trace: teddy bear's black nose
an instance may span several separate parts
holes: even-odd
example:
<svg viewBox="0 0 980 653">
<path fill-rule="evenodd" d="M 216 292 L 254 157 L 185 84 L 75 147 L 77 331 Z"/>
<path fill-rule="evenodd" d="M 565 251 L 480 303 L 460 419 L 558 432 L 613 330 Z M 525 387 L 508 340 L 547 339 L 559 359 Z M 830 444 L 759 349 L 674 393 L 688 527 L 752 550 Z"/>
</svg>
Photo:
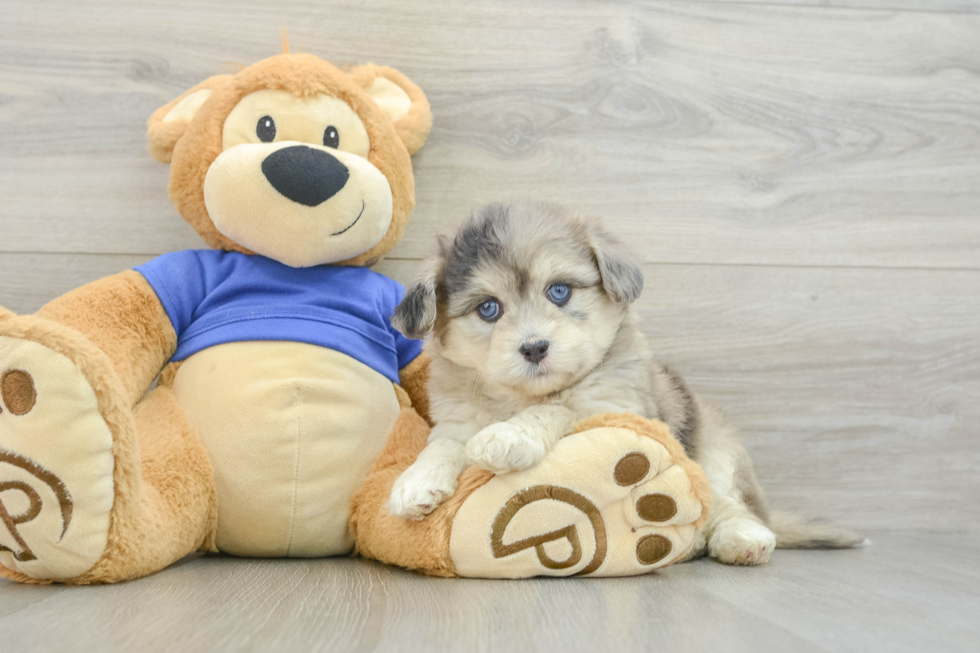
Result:
<svg viewBox="0 0 980 653">
<path fill-rule="evenodd" d="M 267 156 L 261 166 L 265 177 L 280 194 L 295 202 L 312 207 L 320 204 L 333 196 L 343 188 L 349 177 L 349 169 L 328 152 L 303 145 L 296 145 L 280 149 Z"/>
</svg>

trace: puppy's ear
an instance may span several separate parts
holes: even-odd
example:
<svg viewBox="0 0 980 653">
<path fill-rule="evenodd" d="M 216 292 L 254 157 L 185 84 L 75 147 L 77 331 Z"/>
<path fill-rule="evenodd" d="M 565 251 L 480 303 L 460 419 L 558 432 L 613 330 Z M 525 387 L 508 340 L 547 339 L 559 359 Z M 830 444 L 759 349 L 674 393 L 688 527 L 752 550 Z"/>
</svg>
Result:
<svg viewBox="0 0 980 653">
<path fill-rule="evenodd" d="M 638 298 L 643 290 L 644 280 L 642 269 L 633 259 L 631 255 L 623 249 L 618 241 L 607 232 L 598 220 L 593 219 L 588 222 L 589 241 L 599 269 L 604 289 L 609 297 L 615 302 L 621 304 L 630 304 Z"/>
<path fill-rule="evenodd" d="M 422 339 L 434 328 L 437 312 L 436 290 L 443 263 L 443 256 L 437 256 L 425 262 L 416 281 L 408 287 L 402 301 L 396 308 L 390 323 L 399 331 L 409 338 Z"/>
</svg>

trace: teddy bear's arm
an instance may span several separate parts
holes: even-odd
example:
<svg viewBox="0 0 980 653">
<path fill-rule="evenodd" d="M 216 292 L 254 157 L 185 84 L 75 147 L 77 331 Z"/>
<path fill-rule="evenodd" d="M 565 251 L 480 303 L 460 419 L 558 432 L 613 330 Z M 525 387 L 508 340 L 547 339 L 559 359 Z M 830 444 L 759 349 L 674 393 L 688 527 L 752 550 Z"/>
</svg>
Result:
<svg viewBox="0 0 980 653">
<path fill-rule="evenodd" d="M 131 404 L 135 404 L 146 391 L 153 380 L 176 349 L 177 337 L 168 315 L 153 289 L 141 274 L 132 269 L 82 286 L 55 299 L 40 309 L 36 315 L 54 321 L 79 331 L 107 355 L 124 386 Z"/>
<path fill-rule="evenodd" d="M 410 363 L 400 370 L 400 385 L 408 394 L 417 413 L 431 425 L 431 419 L 429 415 L 429 402 L 427 386 L 429 374 L 429 358 L 425 353 L 421 353 Z"/>
</svg>

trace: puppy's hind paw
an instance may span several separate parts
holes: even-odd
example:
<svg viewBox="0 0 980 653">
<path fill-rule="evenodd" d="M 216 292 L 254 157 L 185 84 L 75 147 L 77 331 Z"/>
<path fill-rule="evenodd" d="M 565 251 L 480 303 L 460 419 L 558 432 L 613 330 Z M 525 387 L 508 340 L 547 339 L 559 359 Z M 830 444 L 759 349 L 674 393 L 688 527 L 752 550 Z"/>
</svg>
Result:
<svg viewBox="0 0 980 653">
<path fill-rule="evenodd" d="M 768 562 L 776 543 L 775 534 L 765 526 L 751 519 L 734 518 L 723 521 L 716 526 L 708 541 L 708 551 L 710 556 L 722 563 L 751 566 L 764 564 Z"/>
<path fill-rule="evenodd" d="M 545 456 L 545 445 L 528 435 L 523 429 L 508 422 L 499 422 L 487 426 L 469 440 L 466 447 L 466 454 L 471 463 L 481 468 L 498 474 L 527 469 L 539 463 Z"/>
</svg>

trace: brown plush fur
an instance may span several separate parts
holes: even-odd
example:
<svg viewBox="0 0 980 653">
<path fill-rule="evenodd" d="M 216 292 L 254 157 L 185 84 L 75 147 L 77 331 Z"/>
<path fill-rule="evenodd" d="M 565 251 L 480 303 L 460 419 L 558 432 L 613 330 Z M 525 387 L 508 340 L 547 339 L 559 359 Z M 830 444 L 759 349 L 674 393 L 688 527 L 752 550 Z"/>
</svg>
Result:
<svg viewBox="0 0 980 653">
<path fill-rule="evenodd" d="M 246 68 L 233 77 L 209 79 L 212 94 L 195 115 L 173 148 L 169 193 L 179 212 L 211 247 L 249 254 L 253 252 L 230 240 L 216 229 L 206 209 L 203 190 L 204 179 L 210 166 L 222 151 L 222 127 L 226 118 L 244 96 L 263 89 L 284 90 L 302 98 L 323 94 L 339 98 L 348 103 L 363 121 L 371 143 L 368 160 L 385 175 L 391 188 L 393 201 L 393 217 L 387 233 L 378 244 L 361 254 L 338 264 L 345 265 L 371 265 L 388 253 L 401 238 L 414 205 L 414 181 L 409 153 L 400 136 L 405 136 L 416 150 L 424 142 L 431 124 L 431 112 L 420 89 L 395 70 L 374 66 L 364 67 L 347 74 L 322 59 L 309 54 L 284 54 L 264 60 Z M 369 84 L 380 74 L 400 84 L 414 102 L 408 114 L 394 125 L 366 92 L 362 84 Z M 149 133 L 150 151 L 166 151 L 166 146 L 160 143 L 163 117 L 173 103 L 159 110 L 151 120 Z"/>
<path fill-rule="evenodd" d="M 422 520 L 415 521 L 393 517 L 386 508 L 392 487 L 402 472 L 410 466 L 425 446 L 429 430 L 423 420 L 412 410 L 404 409 L 392 435 L 370 474 L 353 500 L 350 524 L 356 543 L 356 552 L 363 556 L 435 576 L 451 577 L 458 575 L 450 555 L 449 545 L 453 520 L 465 500 L 477 489 L 493 478 L 493 473 L 471 466 L 460 476 L 455 494 Z M 665 446 L 677 464 L 687 471 L 692 483 L 695 495 L 705 508 L 694 526 L 701 529 L 710 513 L 711 492 L 707 481 L 699 467 L 685 455 L 683 448 L 664 424 L 626 413 L 606 413 L 584 420 L 576 425 L 575 433 L 603 427 L 616 427 L 630 429 L 643 436 L 651 438 Z"/>
<path fill-rule="evenodd" d="M 102 559 L 86 574 L 72 584 L 117 582 L 145 576 L 169 565 L 197 549 L 216 551 L 214 540 L 218 511 L 212 470 L 207 452 L 187 422 L 171 391 L 165 388 L 158 388 L 141 401 L 134 413 L 139 439 L 140 481 L 129 519 L 117 519 L 116 531 Z"/>
<path fill-rule="evenodd" d="M 158 386 L 161 387 L 172 388 L 178 371 L 184 361 L 182 361 L 168 363 L 161 372 L 158 381 Z"/>
<path fill-rule="evenodd" d="M 427 390 L 430 368 L 430 360 L 426 354 L 422 353 L 413 361 L 400 371 L 400 384 L 411 400 L 411 405 L 415 410 L 428 424 L 432 424 L 429 412 L 429 399 Z"/>
<path fill-rule="evenodd" d="M 175 350 L 177 342 L 176 334 L 166 313 L 149 283 L 136 271 L 130 270 L 83 286 L 54 300 L 39 310 L 36 316 L 49 319 L 76 330 L 108 356 L 124 389 L 126 406 L 134 406 Z"/>
</svg>

